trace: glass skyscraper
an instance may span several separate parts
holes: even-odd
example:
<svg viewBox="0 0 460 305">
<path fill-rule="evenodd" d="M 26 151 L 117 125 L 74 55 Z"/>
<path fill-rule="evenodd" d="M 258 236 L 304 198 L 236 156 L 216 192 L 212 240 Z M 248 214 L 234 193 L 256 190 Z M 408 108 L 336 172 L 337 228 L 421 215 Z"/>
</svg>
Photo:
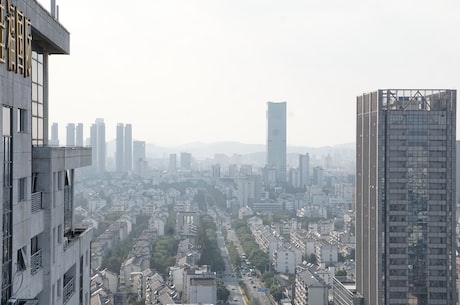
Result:
<svg viewBox="0 0 460 305">
<path fill-rule="evenodd" d="M 366 305 L 401 305 L 456 304 L 455 225 L 455 186 L 456 90 L 420 90 L 399 89 L 394 90 L 380 90 L 357 97 L 357 140 L 356 215 L 356 280 L 357 290 L 364 298 Z"/>
<path fill-rule="evenodd" d="M 286 180 L 286 128 L 286 102 L 274 103 L 276 102 L 267 102 L 267 114 L 266 112 L 267 120 L 267 167 L 270 169 L 274 169 L 276 173 L 276 182 L 279 184 L 285 184 Z"/>
</svg>

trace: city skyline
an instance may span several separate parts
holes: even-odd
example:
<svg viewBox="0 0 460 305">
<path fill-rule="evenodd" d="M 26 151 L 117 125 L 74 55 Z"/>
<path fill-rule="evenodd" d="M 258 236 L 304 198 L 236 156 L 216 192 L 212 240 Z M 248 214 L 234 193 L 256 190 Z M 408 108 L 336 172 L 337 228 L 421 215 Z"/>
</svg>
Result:
<svg viewBox="0 0 460 305">
<path fill-rule="evenodd" d="M 460 25 L 455 13 L 460 10 L 460 4 L 452 1 L 434 4 L 428 1 L 398 1 L 370 3 L 330 1 L 294 1 L 280 3 L 273 1 L 198 1 L 136 1 L 132 6 L 133 14 L 127 14 L 122 1 L 57 1 L 61 21 L 72 34 L 71 57 L 53 56 L 50 60 L 51 77 L 56 86 L 50 89 L 50 121 L 61 123 L 80 121 L 87 127 L 98 117 L 104 117 L 108 127 L 120 122 L 131 122 L 136 128 L 137 138 L 159 145 L 176 145 L 192 142 L 236 141 L 261 144 L 265 142 L 265 103 L 272 100 L 288 101 L 289 107 L 287 125 L 287 144 L 319 146 L 354 142 L 355 127 L 355 96 L 384 86 L 390 88 L 458 88 L 460 77 L 452 72 L 460 68 L 457 58 L 460 48 L 450 37 Z M 137 55 L 141 51 L 130 47 L 140 42 L 144 47 L 145 58 Z M 115 128 L 108 128 L 107 139 L 115 139 Z M 117 47 L 122 36 L 126 52 Z M 86 90 L 74 90 L 75 83 Z M 48 1 L 42 0 L 43 5 L 49 7 Z M 113 52 L 107 52 L 108 46 L 113 47 Z M 447 40 L 450 46 L 442 47 Z"/>
</svg>

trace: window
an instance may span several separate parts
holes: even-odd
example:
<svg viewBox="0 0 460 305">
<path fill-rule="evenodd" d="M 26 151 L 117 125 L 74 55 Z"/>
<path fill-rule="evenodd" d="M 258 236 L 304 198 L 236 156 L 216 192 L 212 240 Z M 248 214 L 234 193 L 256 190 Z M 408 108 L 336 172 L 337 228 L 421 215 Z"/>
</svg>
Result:
<svg viewBox="0 0 460 305">
<path fill-rule="evenodd" d="M 59 173 L 58 171 L 58 190 L 62 190 L 64 187 L 64 172 L 60 171 Z"/>
<path fill-rule="evenodd" d="M 32 53 L 32 110 L 31 114 L 32 120 L 32 124 L 31 128 L 32 134 L 32 145 L 44 145 L 44 101 L 43 86 L 44 82 L 43 59 L 43 55 L 38 52 L 34 50 Z"/>
<path fill-rule="evenodd" d="M 17 269 L 18 271 L 22 271 L 26 270 L 27 266 L 26 265 L 26 256 L 27 258 L 26 251 L 26 247 L 24 247 L 17 250 Z"/>
<path fill-rule="evenodd" d="M 56 249 L 56 228 L 53 228 L 53 234 L 52 249 L 53 263 L 55 263 Z"/>
<path fill-rule="evenodd" d="M 18 108 L 17 111 L 17 132 L 21 132 L 22 133 L 26 132 L 26 110 L 24 109 Z"/>
<path fill-rule="evenodd" d="M 55 284 L 53 284 L 52 287 L 52 304 L 56 303 L 55 302 Z"/>
<path fill-rule="evenodd" d="M 63 231 L 62 230 L 62 224 L 61 224 L 59 225 L 58 226 L 58 235 L 57 240 L 58 238 L 58 243 L 61 244 L 62 242 Z"/>
<path fill-rule="evenodd" d="M 40 250 L 38 244 L 38 235 L 34 237 L 31 240 L 31 253 L 32 255 Z"/>
<path fill-rule="evenodd" d="M 58 279 L 57 282 L 57 286 L 56 284 L 57 288 L 57 298 L 60 298 L 61 296 L 61 279 Z"/>
<path fill-rule="evenodd" d="M 18 181 L 18 202 L 21 202 L 26 200 L 26 196 L 27 188 L 26 186 L 27 178 L 20 178 Z"/>
</svg>

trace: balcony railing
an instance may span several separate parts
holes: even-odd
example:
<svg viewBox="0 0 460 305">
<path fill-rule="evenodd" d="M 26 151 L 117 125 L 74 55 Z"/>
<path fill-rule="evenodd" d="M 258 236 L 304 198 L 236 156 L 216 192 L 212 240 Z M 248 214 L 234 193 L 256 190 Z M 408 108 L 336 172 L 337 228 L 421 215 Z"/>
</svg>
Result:
<svg viewBox="0 0 460 305">
<path fill-rule="evenodd" d="M 31 212 L 34 213 L 35 213 L 42 209 L 42 192 L 36 192 L 31 194 Z"/>
<path fill-rule="evenodd" d="M 63 303 L 65 304 L 68 302 L 75 292 L 75 278 L 72 277 L 64 286 L 63 291 Z"/>
<path fill-rule="evenodd" d="M 32 275 L 38 272 L 42 267 L 42 251 L 41 249 L 31 255 L 31 273 Z"/>
</svg>

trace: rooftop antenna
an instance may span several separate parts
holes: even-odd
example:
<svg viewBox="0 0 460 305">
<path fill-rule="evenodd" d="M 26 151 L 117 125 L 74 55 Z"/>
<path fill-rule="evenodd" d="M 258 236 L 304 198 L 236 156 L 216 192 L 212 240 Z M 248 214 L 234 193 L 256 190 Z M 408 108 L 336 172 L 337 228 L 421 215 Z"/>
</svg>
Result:
<svg viewBox="0 0 460 305">
<path fill-rule="evenodd" d="M 56 0 L 51 0 L 51 15 L 54 19 L 56 16 Z"/>
<path fill-rule="evenodd" d="M 56 0 L 51 0 L 51 15 L 54 19 L 59 20 L 59 7 L 60 6 L 56 5 Z"/>
</svg>

